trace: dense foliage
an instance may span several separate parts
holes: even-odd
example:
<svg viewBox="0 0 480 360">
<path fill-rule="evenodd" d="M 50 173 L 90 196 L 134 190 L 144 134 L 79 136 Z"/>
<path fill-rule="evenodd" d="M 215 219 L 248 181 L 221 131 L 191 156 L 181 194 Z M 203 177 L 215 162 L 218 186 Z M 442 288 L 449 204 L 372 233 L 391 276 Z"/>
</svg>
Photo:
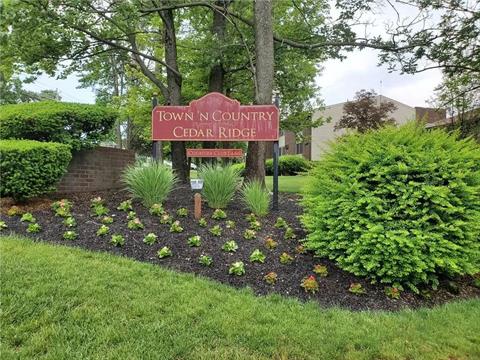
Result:
<svg viewBox="0 0 480 360">
<path fill-rule="evenodd" d="M 217 209 L 225 208 L 233 197 L 240 181 L 239 171 L 231 166 L 218 166 L 214 164 L 205 164 L 199 170 L 198 175 L 204 181 L 202 193 L 207 202 L 209 207 Z"/>
<path fill-rule="evenodd" d="M 413 122 L 399 128 L 389 127 L 364 134 L 351 134 L 339 140 L 312 171 L 311 181 L 307 186 L 304 199 L 305 213 L 302 220 L 309 233 L 308 246 L 321 256 L 327 256 L 337 262 L 340 267 L 357 275 L 366 276 L 381 282 L 407 284 L 415 290 L 417 284 L 431 284 L 436 286 L 438 274 L 454 275 L 479 272 L 480 263 L 480 149 L 473 140 L 461 140 L 440 130 L 427 131 Z"/>
<path fill-rule="evenodd" d="M 162 204 L 172 190 L 177 180 L 174 174 L 170 168 L 158 162 L 152 161 L 141 163 L 128 167 L 123 174 L 123 180 L 132 196 L 139 199 L 146 207 L 150 208 L 155 204 Z"/>
<path fill-rule="evenodd" d="M 116 121 L 117 114 L 108 108 L 97 105 L 79 104 L 47 101 L 43 102 L 17 104 L 0 106 L 0 138 L 5 139 L 25 139 L 41 141 L 50 141 L 68 144 L 75 150 L 91 146 L 106 137 Z"/>
<path fill-rule="evenodd" d="M 0 172 L 1 176 L 0 187 L 0 196 L 10 196 L 17 200 L 23 200 L 50 192 L 55 190 L 55 185 L 64 174 L 71 159 L 70 147 L 67 145 L 48 142 L 40 142 L 28 140 L 0 140 Z"/>
<path fill-rule="evenodd" d="M 278 167 L 280 176 L 284 176 L 295 175 L 306 172 L 311 169 L 312 165 L 312 161 L 306 160 L 302 155 L 283 155 L 279 157 L 279 162 Z M 273 159 L 267 159 L 265 163 L 265 171 L 267 176 L 273 176 Z M 237 163 L 232 165 L 234 169 L 238 170 L 242 173 L 245 168 L 245 163 Z"/>
</svg>

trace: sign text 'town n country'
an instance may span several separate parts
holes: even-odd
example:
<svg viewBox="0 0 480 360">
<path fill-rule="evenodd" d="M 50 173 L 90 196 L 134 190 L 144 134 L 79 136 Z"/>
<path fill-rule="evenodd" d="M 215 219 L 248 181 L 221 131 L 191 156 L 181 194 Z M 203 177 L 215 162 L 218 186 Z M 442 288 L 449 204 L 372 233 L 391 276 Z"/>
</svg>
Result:
<svg viewBox="0 0 480 360">
<path fill-rule="evenodd" d="M 192 101 L 189 106 L 156 106 L 152 112 L 152 140 L 187 141 L 277 141 L 279 136 L 279 118 L 278 109 L 273 105 L 251 105 L 243 106 L 237 101 L 229 98 L 219 93 L 210 93 L 199 99 Z"/>
</svg>

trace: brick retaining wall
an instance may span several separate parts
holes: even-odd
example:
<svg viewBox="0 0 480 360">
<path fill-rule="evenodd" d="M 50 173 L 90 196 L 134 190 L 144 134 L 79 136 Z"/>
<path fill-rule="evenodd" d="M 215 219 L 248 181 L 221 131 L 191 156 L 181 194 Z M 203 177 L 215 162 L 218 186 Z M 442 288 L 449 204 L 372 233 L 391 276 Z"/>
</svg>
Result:
<svg viewBox="0 0 480 360">
<path fill-rule="evenodd" d="M 135 159 L 135 155 L 134 151 L 103 147 L 99 147 L 94 149 L 81 151 L 74 153 L 67 172 L 57 186 L 57 193 L 69 193 L 98 191 L 112 189 L 117 189 L 123 187 L 120 181 L 120 176 L 127 165 L 134 163 Z"/>
</svg>

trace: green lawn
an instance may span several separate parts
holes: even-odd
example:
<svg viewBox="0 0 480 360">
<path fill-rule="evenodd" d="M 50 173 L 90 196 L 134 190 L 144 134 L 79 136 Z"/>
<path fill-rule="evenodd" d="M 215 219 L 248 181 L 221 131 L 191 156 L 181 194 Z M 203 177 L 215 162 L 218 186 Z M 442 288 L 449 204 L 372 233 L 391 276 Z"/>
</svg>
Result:
<svg viewBox="0 0 480 360">
<path fill-rule="evenodd" d="M 238 290 L 192 275 L 175 273 L 156 266 L 106 254 L 88 252 L 83 250 L 37 243 L 12 237 L 0 238 L 1 267 L 1 359 L 238 359 L 473 359 L 480 359 L 480 300 L 454 303 L 431 310 L 405 311 L 398 313 L 356 313 L 335 309 L 323 310 L 313 303 L 304 304 L 278 296 L 255 297 L 247 290 Z"/>
<path fill-rule="evenodd" d="M 296 193 L 300 193 L 308 178 L 307 176 L 295 175 L 297 176 L 279 176 L 279 192 Z M 267 187 L 271 190 L 273 186 L 273 176 L 266 176 L 266 183 Z"/>
</svg>

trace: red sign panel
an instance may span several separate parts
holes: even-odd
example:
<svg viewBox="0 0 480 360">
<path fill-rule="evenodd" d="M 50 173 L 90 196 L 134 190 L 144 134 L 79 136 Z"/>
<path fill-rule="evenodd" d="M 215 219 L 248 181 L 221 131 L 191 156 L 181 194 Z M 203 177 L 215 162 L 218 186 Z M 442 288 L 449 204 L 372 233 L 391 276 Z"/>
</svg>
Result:
<svg viewBox="0 0 480 360">
<path fill-rule="evenodd" d="M 278 109 L 273 105 L 255 105 L 241 106 L 239 102 L 229 98 L 219 93 L 210 93 L 199 99 L 192 101 L 189 106 L 156 106 L 152 112 L 152 140 L 187 141 L 276 141 L 279 137 L 279 118 Z"/>
<path fill-rule="evenodd" d="M 187 149 L 187 157 L 221 157 L 230 158 L 243 157 L 243 149 Z"/>
</svg>

